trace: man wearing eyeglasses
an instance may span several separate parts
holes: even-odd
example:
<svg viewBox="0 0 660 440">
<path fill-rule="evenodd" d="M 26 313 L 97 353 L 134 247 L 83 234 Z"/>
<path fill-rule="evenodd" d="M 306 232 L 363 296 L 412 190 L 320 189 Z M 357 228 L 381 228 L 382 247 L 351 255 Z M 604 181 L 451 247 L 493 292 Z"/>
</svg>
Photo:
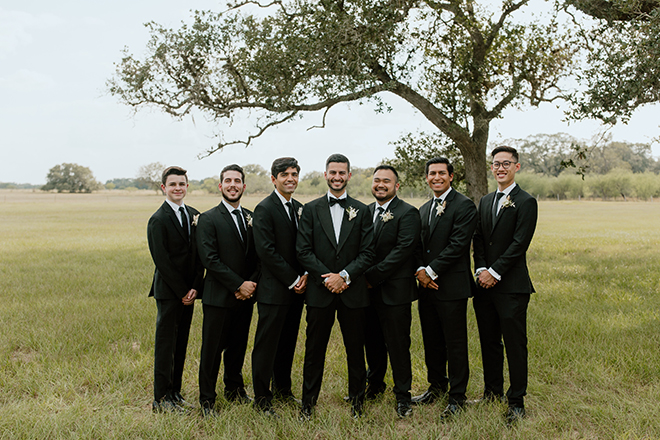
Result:
<svg viewBox="0 0 660 440">
<path fill-rule="evenodd" d="M 526 252 L 531 242 L 537 222 L 538 208 L 536 199 L 515 184 L 515 174 L 521 167 L 516 149 L 505 145 L 494 149 L 491 153 L 493 160 L 491 169 L 498 185 L 498 190 L 485 196 L 480 201 L 477 228 L 473 239 L 474 259 L 478 287 L 473 302 L 480 338 L 484 376 L 484 393 L 482 402 L 503 400 L 503 365 L 504 357 L 502 339 L 506 348 L 510 382 L 510 386 L 506 394 L 508 409 L 505 415 L 508 423 L 514 423 L 525 417 L 524 397 L 526 393 L 528 372 L 527 361 L 528 353 L 527 349 L 526 318 L 530 295 L 534 290 L 527 267 Z"/>
</svg>

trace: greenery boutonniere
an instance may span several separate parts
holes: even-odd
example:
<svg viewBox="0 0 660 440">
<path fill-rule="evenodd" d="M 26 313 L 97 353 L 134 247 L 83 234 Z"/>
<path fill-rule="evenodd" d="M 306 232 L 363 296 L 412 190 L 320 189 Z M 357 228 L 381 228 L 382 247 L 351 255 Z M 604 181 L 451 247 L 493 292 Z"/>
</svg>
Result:
<svg viewBox="0 0 660 440">
<path fill-rule="evenodd" d="M 385 212 L 380 214 L 381 221 L 385 223 L 393 219 L 394 217 L 393 212 L 392 214 L 389 210 Z"/>
<path fill-rule="evenodd" d="M 436 207 L 436 214 L 437 216 L 441 216 L 444 212 L 446 208 L 447 204 L 447 201 L 443 201 L 442 204 L 438 203 Z"/>
<path fill-rule="evenodd" d="M 348 220 L 350 221 L 356 217 L 359 210 L 351 206 L 351 207 L 346 208 L 346 211 L 348 215 Z"/>
<path fill-rule="evenodd" d="M 503 209 L 511 207 L 511 208 L 515 208 L 515 204 L 511 198 L 510 195 L 507 195 L 506 199 L 502 204 L 501 208 Z"/>
</svg>

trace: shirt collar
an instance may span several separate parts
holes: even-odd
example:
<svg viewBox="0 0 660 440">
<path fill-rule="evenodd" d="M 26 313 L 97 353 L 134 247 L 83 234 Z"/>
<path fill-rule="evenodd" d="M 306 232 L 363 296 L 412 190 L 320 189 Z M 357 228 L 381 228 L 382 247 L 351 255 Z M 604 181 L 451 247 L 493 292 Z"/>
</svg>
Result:
<svg viewBox="0 0 660 440">
<path fill-rule="evenodd" d="M 498 190 L 497 192 L 501 192 L 504 193 L 505 196 L 508 196 L 514 188 L 515 188 L 516 184 L 514 181 L 512 184 L 503 190 L 501 191 Z"/>
<path fill-rule="evenodd" d="M 181 206 L 180 206 L 173 202 L 168 199 L 165 199 L 165 200 L 170 207 L 176 212 L 178 212 L 180 207 L 183 207 L 185 210 L 185 204 L 182 202 Z"/>
<path fill-rule="evenodd" d="M 225 201 L 224 197 L 221 202 L 223 203 L 227 210 L 231 213 L 236 209 L 239 209 L 241 212 L 242 214 L 242 208 L 239 202 L 239 206 L 236 208 L 235 208 Z"/>
<path fill-rule="evenodd" d="M 377 201 L 375 205 L 375 209 L 377 212 L 378 208 L 382 208 L 384 210 L 382 211 L 387 211 L 388 208 L 390 204 L 394 199 L 396 197 L 394 197 L 382 205 L 380 205 Z"/>
<path fill-rule="evenodd" d="M 336 198 L 340 200 L 348 198 L 347 197 L 347 193 L 345 190 L 344 192 L 341 196 L 337 197 L 335 197 L 328 189 L 327 196 L 329 201 L 331 197 L 332 198 Z"/>
<path fill-rule="evenodd" d="M 440 201 L 444 201 L 448 195 L 452 190 L 452 187 L 449 187 L 447 191 L 446 191 L 438 197 L 435 197 L 435 199 L 439 199 Z"/>
<path fill-rule="evenodd" d="M 290 201 L 288 201 L 276 190 L 272 191 L 277 195 L 279 199 L 285 208 L 286 208 L 286 203 L 290 202 L 293 204 L 292 199 L 293 201 L 293 197 Z"/>
</svg>

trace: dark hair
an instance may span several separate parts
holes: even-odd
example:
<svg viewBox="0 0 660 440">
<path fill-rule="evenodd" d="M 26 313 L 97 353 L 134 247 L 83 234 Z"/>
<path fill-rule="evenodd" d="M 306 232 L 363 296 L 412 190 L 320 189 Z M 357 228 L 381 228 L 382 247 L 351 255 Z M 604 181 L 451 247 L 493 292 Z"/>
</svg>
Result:
<svg viewBox="0 0 660 440">
<path fill-rule="evenodd" d="M 425 174 L 428 175 L 430 165 L 433 164 L 438 164 L 438 163 L 447 165 L 447 171 L 451 176 L 454 172 L 454 168 L 447 158 L 443 157 L 435 157 L 431 159 L 430 159 L 426 162 L 425 169 Z"/>
<path fill-rule="evenodd" d="M 515 148 L 508 146 L 499 146 L 492 150 L 491 155 L 493 157 L 498 153 L 503 152 L 507 152 L 511 154 L 517 163 L 519 160 L 519 156 L 517 151 Z"/>
<path fill-rule="evenodd" d="M 397 183 L 399 178 L 398 173 L 395 168 L 389 165 L 383 164 L 385 165 L 380 165 L 375 168 L 373 174 L 380 170 L 388 170 L 393 172 L 396 178 L 396 181 Z"/>
<path fill-rule="evenodd" d="M 187 171 L 187 170 L 177 166 L 170 166 L 163 171 L 162 174 L 161 180 L 163 185 L 166 185 L 167 177 L 171 175 L 181 175 L 185 176 L 186 180 L 186 184 L 188 182 Z"/>
<path fill-rule="evenodd" d="M 348 158 L 341 154 L 338 153 L 330 155 L 326 161 L 326 170 L 328 169 L 328 165 L 333 162 L 338 163 L 346 163 L 348 167 L 348 171 L 350 172 L 350 162 Z"/>
<path fill-rule="evenodd" d="M 220 182 L 222 182 L 223 181 L 224 173 L 228 171 L 237 171 L 241 173 L 241 178 L 244 184 L 245 182 L 245 174 L 243 170 L 243 168 L 236 164 L 230 164 L 232 165 L 228 165 L 223 168 L 220 174 Z"/>
<path fill-rule="evenodd" d="M 289 168 L 295 168 L 298 173 L 300 172 L 300 167 L 296 159 L 292 157 L 283 157 L 277 159 L 273 161 L 271 168 L 271 175 L 276 178 L 280 173 L 285 172 Z"/>
</svg>

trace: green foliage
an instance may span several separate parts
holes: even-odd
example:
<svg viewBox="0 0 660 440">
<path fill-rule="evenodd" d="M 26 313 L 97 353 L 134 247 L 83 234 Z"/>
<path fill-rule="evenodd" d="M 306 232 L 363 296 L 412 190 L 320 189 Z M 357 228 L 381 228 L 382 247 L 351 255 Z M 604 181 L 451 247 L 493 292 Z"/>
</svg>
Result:
<svg viewBox="0 0 660 440">
<path fill-rule="evenodd" d="M 161 194 L 162 174 L 167 167 L 158 161 L 141 166 L 139 169 L 135 181 L 137 185 L 134 185 L 139 188 L 140 186 L 152 189 Z"/>
<path fill-rule="evenodd" d="M 465 186 L 461 183 L 465 180 L 465 167 L 463 159 L 459 151 L 453 142 L 441 133 L 427 134 L 423 132 L 416 136 L 410 134 L 404 135 L 398 140 L 392 143 L 395 147 L 395 158 L 391 160 L 385 160 L 386 163 L 396 168 L 400 178 L 400 182 L 403 188 L 422 189 L 426 190 L 427 186 L 425 178 L 425 165 L 428 160 L 435 157 L 447 157 L 454 167 L 454 186 Z"/>
<path fill-rule="evenodd" d="M 127 53 L 117 66 L 116 76 L 108 82 L 109 91 L 131 106 L 155 106 L 178 118 L 196 109 L 217 121 L 249 116 L 256 129 L 244 139 L 228 139 L 220 132 L 218 145 L 207 150 L 208 155 L 230 144 L 249 144 L 271 127 L 290 121 L 306 112 L 324 111 L 323 126 L 326 112 L 339 103 L 370 99 L 376 103 L 378 111 L 390 110 L 383 98 L 388 92 L 405 100 L 455 144 L 464 159 L 466 190 L 475 201 L 487 191 L 485 156 L 490 122 L 511 106 L 535 105 L 561 97 L 561 81 L 571 74 L 576 47 L 569 26 L 559 26 L 554 12 L 541 18 L 517 17 L 530 0 L 504 1 L 491 12 L 488 4 L 480 4 L 473 0 L 455 2 L 355 0 L 284 0 L 261 5 L 257 1 L 232 2 L 224 13 L 196 11 L 191 22 L 174 31 L 152 22 L 147 25 L 151 34 L 145 55 L 141 60 Z"/>
<path fill-rule="evenodd" d="M 585 93 L 574 93 L 571 99 L 574 105 L 571 116 L 578 119 L 587 118 L 596 118 L 608 123 L 615 123 L 619 120 L 627 121 L 635 109 L 644 104 L 660 102 L 660 69 L 657 61 L 660 57 L 660 3 L 656 0 L 621 0 L 609 1 L 587 0 L 568 0 L 566 4 L 574 6 L 586 13 L 600 19 L 595 27 L 587 28 L 582 31 L 584 45 L 588 51 L 585 70 L 578 78 L 587 89 Z"/>
<path fill-rule="evenodd" d="M 44 191 L 56 190 L 57 192 L 84 193 L 91 193 L 92 191 L 100 188 L 101 184 L 96 181 L 91 170 L 87 167 L 71 163 L 65 163 L 55 166 L 50 169 L 46 177 L 47 183 L 40 188 Z"/>
</svg>

